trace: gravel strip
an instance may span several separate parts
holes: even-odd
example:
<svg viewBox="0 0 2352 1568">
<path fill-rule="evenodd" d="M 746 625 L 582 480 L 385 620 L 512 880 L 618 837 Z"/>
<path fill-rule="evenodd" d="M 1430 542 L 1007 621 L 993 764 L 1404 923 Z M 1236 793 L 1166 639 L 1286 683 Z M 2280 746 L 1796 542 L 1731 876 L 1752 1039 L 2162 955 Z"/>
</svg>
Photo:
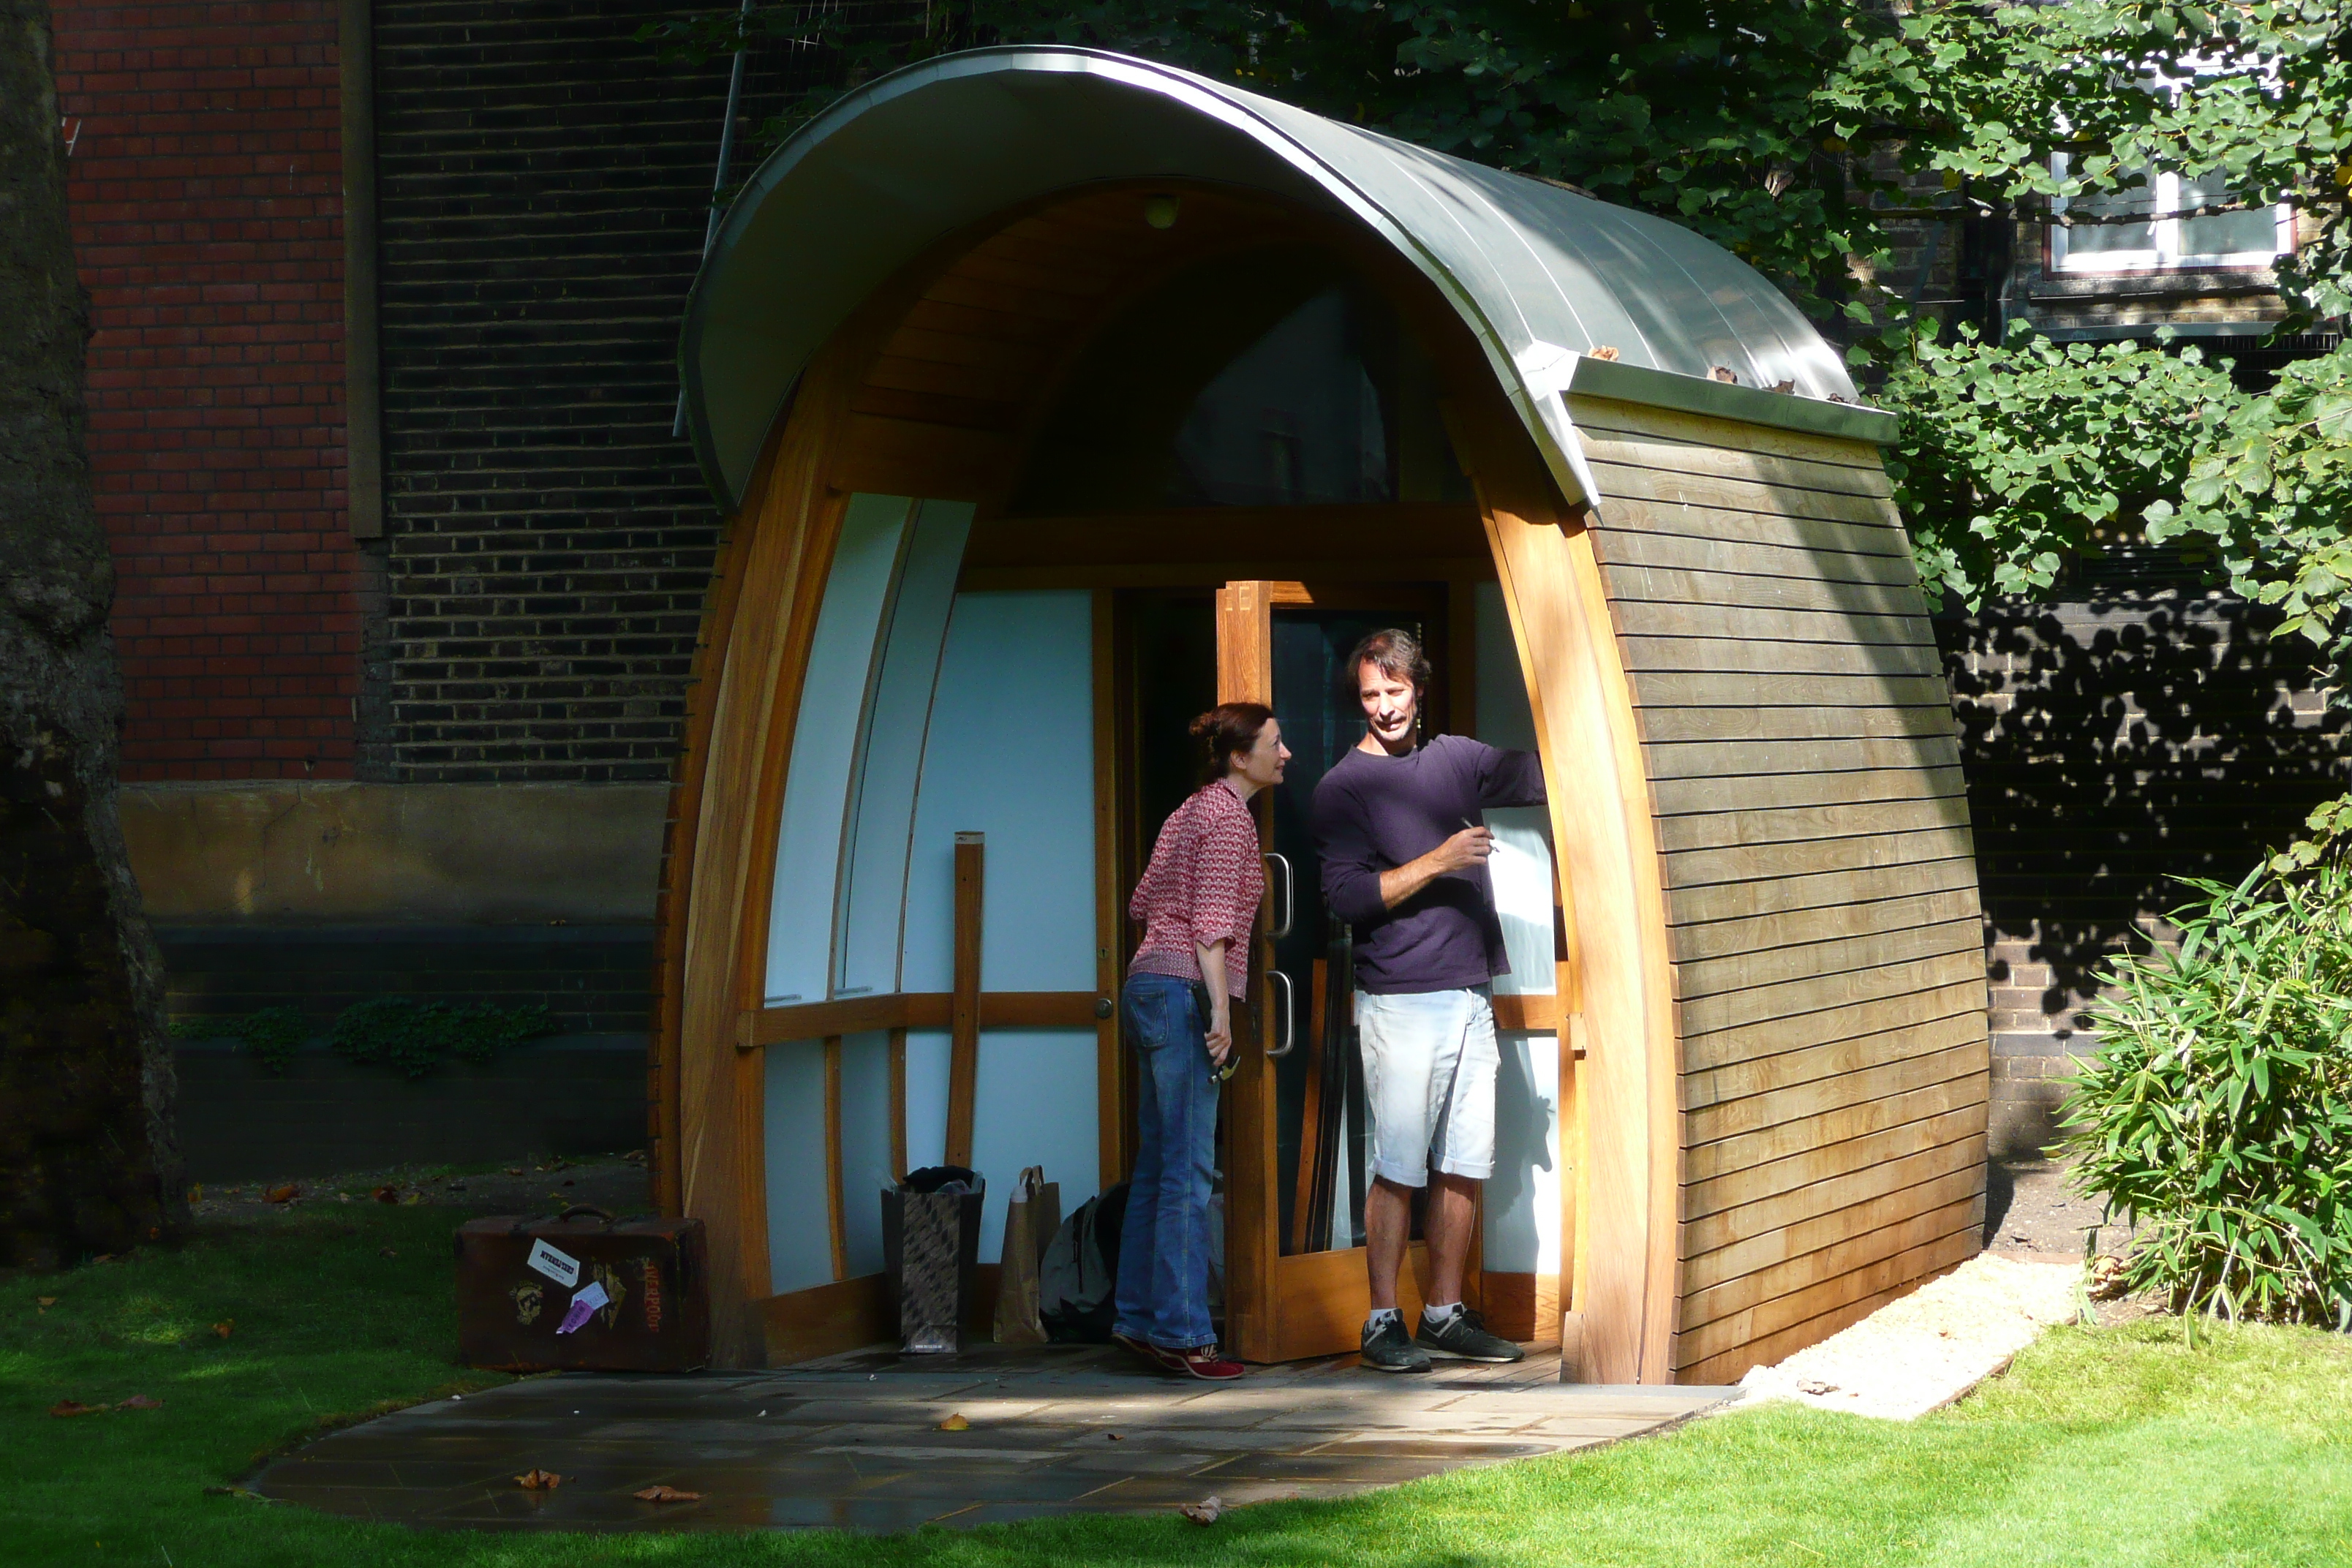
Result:
<svg viewBox="0 0 2352 1568">
<path fill-rule="evenodd" d="M 1800 1352 L 1775 1366 L 1754 1369 L 1742 1381 L 1744 1404 L 1781 1397 L 1820 1408 L 1906 1421 L 1951 1403 L 1999 1371 L 2050 1325 L 2074 1320 L 2080 1310 L 2081 1262 L 2041 1262 L 1982 1254 L 1817 1345 Z"/>
</svg>

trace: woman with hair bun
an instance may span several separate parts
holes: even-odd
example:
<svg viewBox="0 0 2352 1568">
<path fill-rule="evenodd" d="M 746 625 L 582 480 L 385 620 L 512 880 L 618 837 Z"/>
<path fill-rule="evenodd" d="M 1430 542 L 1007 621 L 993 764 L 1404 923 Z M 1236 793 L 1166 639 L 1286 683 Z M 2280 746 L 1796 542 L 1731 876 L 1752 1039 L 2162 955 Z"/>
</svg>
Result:
<svg viewBox="0 0 2352 1568">
<path fill-rule="evenodd" d="M 1207 1301 L 1210 1201 L 1220 1071 L 1234 1048 L 1230 1006 L 1245 994 L 1246 948 L 1265 887 L 1257 829 L 1247 803 L 1262 789 L 1281 782 L 1289 753 L 1269 708 L 1236 701 L 1199 715 L 1189 727 L 1202 753 L 1202 785 L 1165 821 L 1128 911 L 1146 928 L 1122 988 L 1122 1018 L 1143 1069 L 1139 1076 L 1139 1148 L 1121 1235 L 1113 1338 L 1164 1372 L 1208 1381 L 1230 1381 L 1244 1374 L 1241 1364 L 1217 1352 Z"/>
</svg>

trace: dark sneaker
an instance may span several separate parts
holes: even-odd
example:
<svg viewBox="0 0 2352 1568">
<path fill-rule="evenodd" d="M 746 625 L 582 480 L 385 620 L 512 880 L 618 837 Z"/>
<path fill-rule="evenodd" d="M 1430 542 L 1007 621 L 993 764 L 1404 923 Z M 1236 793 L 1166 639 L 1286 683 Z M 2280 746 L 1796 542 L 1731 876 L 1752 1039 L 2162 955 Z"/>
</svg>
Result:
<svg viewBox="0 0 2352 1568">
<path fill-rule="evenodd" d="M 1164 1355 L 1173 1357 L 1183 1374 L 1198 1380 L 1213 1382 L 1228 1382 L 1242 1378 L 1246 1371 L 1241 1363 L 1221 1354 L 1214 1343 L 1184 1352 L 1162 1352 Z"/>
<path fill-rule="evenodd" d="M 1360 1359 L 1364 1366 L 1389 1373 L 1421 1373 L 1429 1371 L 1432 1364 L 1429 1354 L 1412 1341 L 1401 1318 L 1383 1321 L 1376 1331 L 1368 1322 L 1361 1340 Z"/>
<path fill-rule="evenodd" d="M 1525 1358 L 1524 1348 L 1486 1330 L 1479 1313 L 1465 1307 L 1442 1328 L 1433 1329 L 1424 1316 L 1413 1342 L 1430 1352 L 1463 1360 L 1494 1363 L 1517 1363 Z"/>
</svg>

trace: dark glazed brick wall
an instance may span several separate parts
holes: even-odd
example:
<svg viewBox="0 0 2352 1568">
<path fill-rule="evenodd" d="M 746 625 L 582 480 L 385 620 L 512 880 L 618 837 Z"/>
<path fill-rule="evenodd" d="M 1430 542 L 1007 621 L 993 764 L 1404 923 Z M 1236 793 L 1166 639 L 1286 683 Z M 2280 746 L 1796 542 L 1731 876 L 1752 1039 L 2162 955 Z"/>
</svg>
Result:
<svg viewBox="0 0 2352 1568">
<path fill-rule="evenodd" d="M 2273 647 L 2263 632 L 2277 616 L 2221 595 L 2157 591 L 2049 605 L 1992 606 L 1972 618 L 1939 621 L 1967 770 L 1988 933 L 1996 1152 L 2023 1152 L 2048 1142 L 2069 1058 L 2094 1047 L 2079 1011 L 2098 992 L 2097 965 L 2119 950 L 2147 950 L 2146 931 L 2192 894 L 2171 879 L 2188 875 L 2233 881 L 2298 831 L 2310 807 L 2347 788 L 2345 728 L 2312 688 L 2309 646 L 2299 638 Z"/>
<path fill-rule="evenodd" d="M 89 364 L 92 479 L 118 574 L 112 624 L 124 677 L 123 775 L 130 780 L 350 776 L 353 766 L 362 560 L 347 532 L 343 393 L 343 279 L 337 12 L 331 0 L 105 5 L 63 0 L 55 8 L 56 58 L 77 254 L 93 312 Z"/>
<path fill-rule="evenodd" d="M 664 66 L 632 36 L 646 22 L 692 9 L 593 0 L 376 0 L 378 170 L 387 535 L 385 636 L 370 655 L 382 731 L 363 737 L 363 772 L 407 781 L 663 779 L 682 716 L 682 689 L 711 554 L 717 517 L 684 440 L 671 438 L 678 318 L 700 254 L 728 64 Z"/>
</svg>

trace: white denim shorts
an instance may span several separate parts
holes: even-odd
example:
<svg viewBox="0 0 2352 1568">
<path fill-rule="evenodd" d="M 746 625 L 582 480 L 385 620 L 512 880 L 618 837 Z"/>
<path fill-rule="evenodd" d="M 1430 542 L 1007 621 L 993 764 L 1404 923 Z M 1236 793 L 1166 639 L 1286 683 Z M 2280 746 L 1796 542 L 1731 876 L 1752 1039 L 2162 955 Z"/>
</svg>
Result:
<svg viewBox="0 0 2352 1568">
<path fill-rule="evenodd" d="M 1356 1005 L 1371 1134 L 1372 1173 L 1410 1188 L 1424 1187 L 1432 1166 L 1442 1173 L 1482 1181 L 1493 1174 L 1498 1049 L 1489 987 L 1401 994 L 1356 994 Z"/>
</svg>

